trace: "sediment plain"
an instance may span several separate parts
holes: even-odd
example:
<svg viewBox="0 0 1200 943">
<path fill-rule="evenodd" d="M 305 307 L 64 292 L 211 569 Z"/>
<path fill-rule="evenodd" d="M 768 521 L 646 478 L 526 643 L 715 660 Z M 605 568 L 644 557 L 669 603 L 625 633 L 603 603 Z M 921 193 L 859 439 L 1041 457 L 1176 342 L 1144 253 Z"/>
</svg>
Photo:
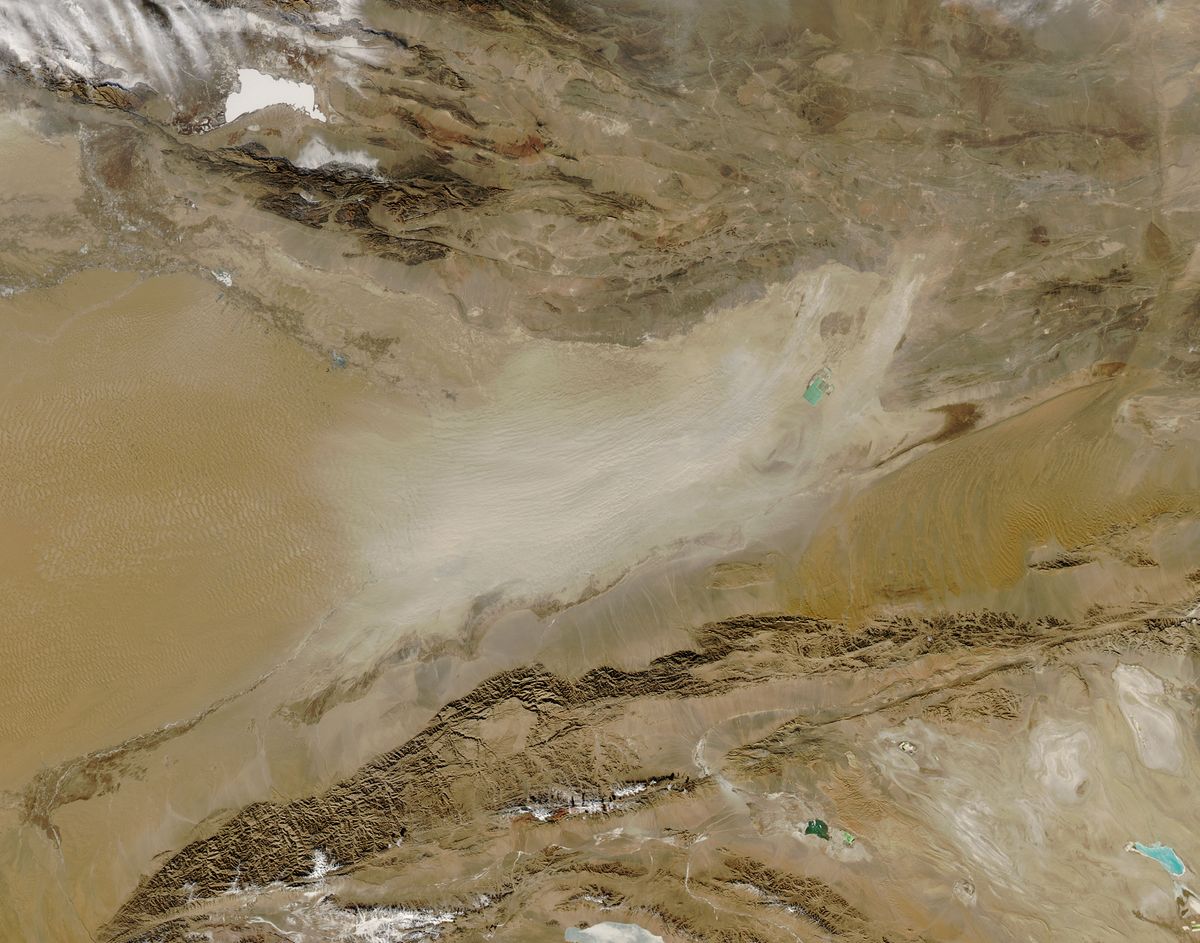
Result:
<svg viewBox="0 0 1200 943">
<path fill-rule="evenodd" d="M 402 941 L 1172 941 L 1200 933 L 1197 696 L 1200 661 L 1200 150 L 1200 9 L 1177 0 L 974 0 L 564 3 L 527 0 L 107 0 L 91 5 L 0 0 L 0 941 L 68 943 L 398 943 Z"/>
</svg>

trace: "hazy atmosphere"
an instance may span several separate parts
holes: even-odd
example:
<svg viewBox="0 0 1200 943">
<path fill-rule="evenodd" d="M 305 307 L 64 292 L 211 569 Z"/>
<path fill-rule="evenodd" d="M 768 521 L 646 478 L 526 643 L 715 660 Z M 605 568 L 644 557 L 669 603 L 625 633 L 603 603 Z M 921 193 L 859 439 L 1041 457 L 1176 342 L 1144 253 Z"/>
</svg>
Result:
<svg viewBox="0 0 1200 943">
<path fill-rule="evenodd" d="M 656 943 L 1091 943 L 1190 940 L 1200 931 L 1200 795 L 1200 37 L 1200 7 L 1180 0 L 83 0 L 0 0 L 0 943 Z"/>
</svg>

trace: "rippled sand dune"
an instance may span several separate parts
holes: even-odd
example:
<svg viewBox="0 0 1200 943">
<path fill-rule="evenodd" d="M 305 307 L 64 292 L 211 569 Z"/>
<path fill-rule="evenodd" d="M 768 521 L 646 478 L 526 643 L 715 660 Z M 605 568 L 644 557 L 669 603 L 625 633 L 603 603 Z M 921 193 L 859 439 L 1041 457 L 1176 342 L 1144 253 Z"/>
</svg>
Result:
<svg viewBox="0 0 1200 943">
<path fill-rule="evenodd" d="M 239 317 L 212 286 L 180 275 L 146 280 L 129 274 L 88 272 L 44 292 L 20 294 L 2 303 L 4 376 L 0 475 L 3 479 L 3 639 L 0 722 L 7 787 L 21 783 L 42 766 L 187 718 L 254 683 L 296 645 L 348 584 L 346 552 L 338 526 L 311 473 L 318 437 L 332 422 L 338 393 L 312 359 Z"/>
<path fill-rule="evenodd" d="M 0 943 L 409 943 L 413 941 L 864 941 L 1177 940 L 1199 933 L 1196 700 L 1200 630 L 1200 274 L 1196 203 L 1198 12 L 1185 2 L 726 3 L 361 0 L 0 1 L 0 835 Z"/>
<path fill-rule="evenodd" d="M 1026 584 L 1023 603 L 1031 611 L 1071 613 L 1086 601 L 1119 603 L 1138 590 L 1157 598 L 1186 593 L 1185 574 L 1193 569 L 1194 518 L 1200 508 L 1200 478 L 1193 443 L 1147 433 L 1134 419 L 1139 404 L 1163 398 L 1136 382 L 1102 381 L 1059 396 L 981 432 L 948 443 L 890 475 L 840 509 L 805 551 L 800 606 L 816 615 L 864 611 L 880 601 L 943 600 Z M 1051 595 L 1064 582 L 1062 570 L 1082 568 L 1074 592 L 1065 599 Z M 1173 531 L 1182 534 L 1183 542 L 1157 550 Z M 1115 565 L 1119 586 L 1110 588 Z M 1029 578 L 1044 573 L 1055 573 L 1050 579 Z M 1061 550 L 1037 553 L 1048 544 Z"/>
</svg>

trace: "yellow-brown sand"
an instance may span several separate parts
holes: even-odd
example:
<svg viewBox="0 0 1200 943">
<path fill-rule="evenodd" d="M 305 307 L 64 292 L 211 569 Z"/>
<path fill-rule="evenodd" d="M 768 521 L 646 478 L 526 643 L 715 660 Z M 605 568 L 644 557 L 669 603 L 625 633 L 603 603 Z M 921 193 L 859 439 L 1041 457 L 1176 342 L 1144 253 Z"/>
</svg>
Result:
<svg viewBox="0 0 1200 943">
<path fill-rule="evenodd" d="M 218 299 L 219 287 L 183 275 L 142 280 L 132 275 L 95 272 L 74 276 L 57 288 L 0 301 L 0 713 L 4 786 L 23 781 L 35 768 L 182 719 L 260 676 L 314 625 L 341 577 L 337 535 L 306 477 L 311 443 L 331 412 L 329 382 L 319 362 L 292 342 L 238 317 Z"/>
<path fill-rule="evenodd" d="M 1014 585 L 1026 571 L 1026 553 L 1033 545 L 1053 539 L 1066 548 L 1083 546 L 1165 515 L 1196 514 L 1200 509 L 1194 457 L 1187 442 L 1170 448 L 1154 447 L 1119 417 L 1129 384 L 1102 383 L 1067 393 L 1004 422 L 939 447 L 844 503 L 807 548 L 799 567 L 798 607 L 820 616 L 860 614 L 873 605 L 920 600 L 945 601 L 953 596 Z"/>
</svg>

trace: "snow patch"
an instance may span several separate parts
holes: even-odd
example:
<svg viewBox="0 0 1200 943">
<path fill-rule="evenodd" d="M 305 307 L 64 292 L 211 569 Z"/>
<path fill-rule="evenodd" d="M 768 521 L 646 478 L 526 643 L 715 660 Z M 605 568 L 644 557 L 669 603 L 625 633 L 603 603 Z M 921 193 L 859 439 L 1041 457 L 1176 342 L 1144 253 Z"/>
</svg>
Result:
<svg viewBox="0 0 1200 943">
<path fill-rule="evenodd" d="M 627 782 L 610 789 L 606 799 L 603 794 L 593 797 L 581 796 L 577 798 L 573 795 L 564 793 L 557 795 L 537 797 L 524 804 L 507 808 L 501 813 L 511 818 L 531 817 L 538 822 L 556 821 L 567 816 L 606 814 L 625 811 L 638 804 L 627 800 L 646 792 L 649 788 L 659 785 L 659 780 Z M 666 787 L 668 791 L 674 787 L 669 781 Z"/>
<path fill-rule="evenodd" d="M 318 136 L 305 143 L 295 161 L 296 166 L 308 169 L 315 169 L 333 163 L 348 164 L 374 172 L 378 167 L 379 161 L 364 151 L 339 151 L 332 148 Z"/>
<path fill-rule="evenodd" d="M 461 914 L 449 911 L 439 911 L 384 907 L 364 909 L 356 913 L 350 938 L 358 943 L 396 943 L 436 935 L 437 928 L 453 922 Z"/>
<path fill-rule="evenodd" d="M 339 866 L 337 862 L 332 859 L 322 850 L 319 849 L 314 852 L 313 871 L 309 874 L 309 879 L 314 880 L 320 880 L 330 873 L 337 870 Z"/>
<path fill-rule="evenodd" d="M 227 98 L 225 110 L 225 124 L 241 116 L 275 104 L 283 104 L 305 113 L 319 121 L 327 121 L 326 117 L 317 107 L 315 101 L 315 90 L 312 85 L 272 76 L 254 69 L 238 69 L 238 86 Z"/>
<path fill-rule="evenodd" d="M 582 929 L 571 927 L 566 930 L 564 939 L 570 943 L 663 943 L 663 938 L 653 934 L 644 928 L 635 924 L 611 922 L 604 922 Z"/>
</svg>

